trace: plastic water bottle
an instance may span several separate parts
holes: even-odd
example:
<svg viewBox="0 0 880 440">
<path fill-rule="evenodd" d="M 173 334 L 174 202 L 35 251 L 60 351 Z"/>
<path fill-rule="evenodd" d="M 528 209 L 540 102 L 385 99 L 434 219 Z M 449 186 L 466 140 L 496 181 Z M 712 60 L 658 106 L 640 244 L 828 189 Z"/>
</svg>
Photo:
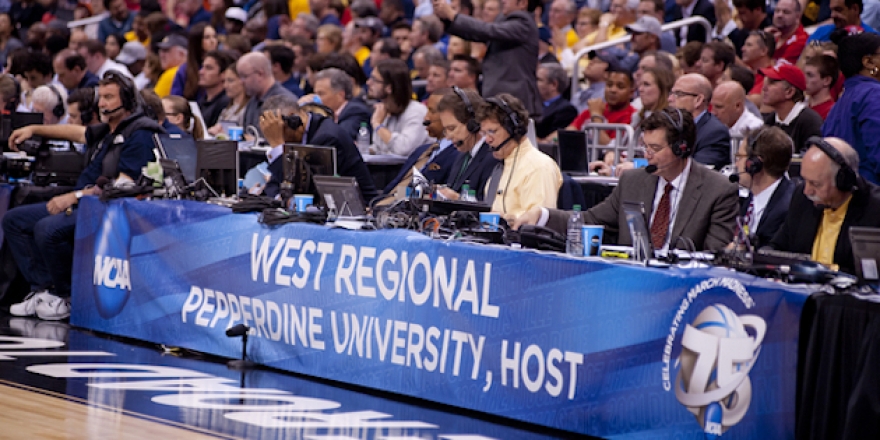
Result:
<svg viewBox="0 0 880 440">
<path fill-rule="evenodd" d="M 465 202 L 469 202 L 473 201 L 469 198 L 470 196 L 470 189 L 469 184 L 463 184 L 461 188 L 460 199 L 460 201 Z"/>
<path fill-rule="evenodd" d="M 369 154 L 370 140 L 370 135 L 368 127 L 366 122 L 362 122 L 357 134 L 356 145 L 359 151 L 362 156 Z"/>
<path fill-rule="evenodd" d="M 581 205 L 573 205 L 573 211 L 568 221 L 567 232 L 566 252 L 570 255 L 580 257 L 584 256 L 584 251 L 582 233 L 582 226 L 585 224 L 581 212 Z"/>
</svg>

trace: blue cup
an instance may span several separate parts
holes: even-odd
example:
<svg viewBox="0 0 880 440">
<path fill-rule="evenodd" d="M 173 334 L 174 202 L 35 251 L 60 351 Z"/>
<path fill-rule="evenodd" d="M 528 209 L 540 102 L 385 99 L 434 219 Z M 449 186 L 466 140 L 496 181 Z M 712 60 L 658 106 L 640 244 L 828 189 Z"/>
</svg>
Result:
<svg viewBox="0 0 880 440">
<path fill-rule="evenodd" d="M 295 194 L 294 197 L 294 205 L 297 212 L 306 212 L 307 206 L 312 205 L 314 200 L 314 196 L 310 194 Z"/>
<path fill-rule="evenodd" d="M 604 225 L 582 225 L 584 256 L 599 256 L 600 254 L 602 241 L 604 230 Z"/>
<path fill-rule="evenodd" d="M 227 133 L 230 140 L 234 141 L 238 141 L 242 140 L 243 136 L 243 129 L 244 128 L 235 126 L 236 127 L 230 127 L 227 129 Z"/>
<path fill-rule="evenodd" d="M 491 231 L 497 231 L 500 220 L 500 214 L 494 213 L 480 213 L 480 221 L 483 227 Z"/>
<path fill-rule="evenodd" d="M 648 160 L 644 158 L 635 158 L 634 157 L 633 162 L 635 168 L 642 168 L 647 167 L 648 164 Z"/>
</svg>

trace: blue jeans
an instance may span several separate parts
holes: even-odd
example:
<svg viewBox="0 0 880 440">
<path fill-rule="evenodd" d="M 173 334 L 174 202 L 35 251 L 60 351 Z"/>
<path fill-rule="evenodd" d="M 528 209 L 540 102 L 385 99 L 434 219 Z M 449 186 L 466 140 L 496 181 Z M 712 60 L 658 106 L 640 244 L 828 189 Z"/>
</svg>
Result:
<svg viewBox="0 0 880 440">
<path fill-rule="evenodd" d="M 71 282 L 74 236 L 76 221 L 76 212 L 70 215 L 63 212 L 55 215 L 49 214 L 45 203 L 16 207 L 5 214 L 2 223 L 6 241 L 9 245 L 19 269 L 31 287 L 32 291 L 48 289 L 54 286 L 54 293 L 61 297 L 69 297 L 71 293 Z"/>
</svg>

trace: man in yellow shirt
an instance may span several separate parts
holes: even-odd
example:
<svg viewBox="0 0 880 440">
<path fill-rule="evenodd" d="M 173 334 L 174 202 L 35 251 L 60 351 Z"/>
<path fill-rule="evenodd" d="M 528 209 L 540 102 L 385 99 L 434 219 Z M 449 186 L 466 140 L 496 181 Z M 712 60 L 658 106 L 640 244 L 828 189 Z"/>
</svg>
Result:
<svg viewBox="0 0 880 440">
<path fill-rule="evenodd" d="M 804 180 L 793 196 L 785 222 L 771 242 L 770 247 L 780 250 L 811 255 L 813 260 L 848 273 L 856 273 L 848 230 L 852 226 L 880 227 L 880 187 L 870 183 L 858 175 L 859 155 L 851 146 L 841 139 L 812 137 L 807 142 L 809 148 L 804 154 L 801 169 L 801 176 Z"/>
<path fill-rule="evenodd" d="M 160 65 L 164 71 L 159 78 L 154 89 L 156 93 L 160 98 L 164 98 L 170 94 L 173 81 L 179 67 L 182 64 L 187 61 L 187 39 L 181 35 L 175 34 L 169 34 L 158 44 L 159 50 Z"/>
<path fill-rule="evenodd" d="M 553 32 L 561 32 L 565 39 L 565 47 L 558 47 L 557 50 L 560 51 L 566 47 L 572 47 L 578 40 L 578 36 L 572 27 L 572 23 L 577 13 L 577 6 L 573 0 L 554 0 L 550 6 L 549 17 L 549 25 Z"/>
<path fill-rule="evenodd" d="M 496 167 L 486 184 L 484 201 L 491 206 L 491 212 L 500 213 L 511 220 L 536 207 L 553 208 L 557 206 L 558 192 L 562 184 L 562 175 L 555 161 L 532 145 L 527 136 L 528 115 L 522 102 L 511 94 L 503 93 L 486 100 L 486 104 L 478 110 L 476 119 L 480 124 L 482 134 L 495 159 L 502 161 Z"/>
</svg>

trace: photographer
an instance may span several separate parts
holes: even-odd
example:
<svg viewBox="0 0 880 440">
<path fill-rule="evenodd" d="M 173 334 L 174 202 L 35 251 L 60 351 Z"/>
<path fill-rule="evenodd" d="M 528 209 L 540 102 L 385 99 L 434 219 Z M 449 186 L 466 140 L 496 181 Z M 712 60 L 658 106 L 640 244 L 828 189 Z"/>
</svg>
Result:
<svg viewBox="0 0 880 440">
<path fill-rule="evenodd" d="M 94 186 L 100 177 L 122 181 L 134 181 L 140 177 L 141 169 L 153 158 L 153 134 L 166 132 L 155 121 L 145 116 L 137 90 L 131 78 L 111 69 L 103 77 L 98 86 L 98 104 L 102 123 L 90 126 L 69 125 L 40 125 L 24 127 L 13 132 L 9 139 L 10 146 L 15 146 L 34 136 L 66 140 L 87 145 L 86 159 L 88 163 L 78 179 L 75 191 L 54 197 L 48 203 L 22 206 L 10 210 L 3 218 L 4 233 L 19 269 L 32 288 L 23 302 L 10 306 L 10 314 L 17 316 L 35 315 L 44 320 L 60 320 L 69 316 L 74 233 L 76 222 L 75 207 L 81 197 L 98 193 L 99 189 Z"/>
</svg>

